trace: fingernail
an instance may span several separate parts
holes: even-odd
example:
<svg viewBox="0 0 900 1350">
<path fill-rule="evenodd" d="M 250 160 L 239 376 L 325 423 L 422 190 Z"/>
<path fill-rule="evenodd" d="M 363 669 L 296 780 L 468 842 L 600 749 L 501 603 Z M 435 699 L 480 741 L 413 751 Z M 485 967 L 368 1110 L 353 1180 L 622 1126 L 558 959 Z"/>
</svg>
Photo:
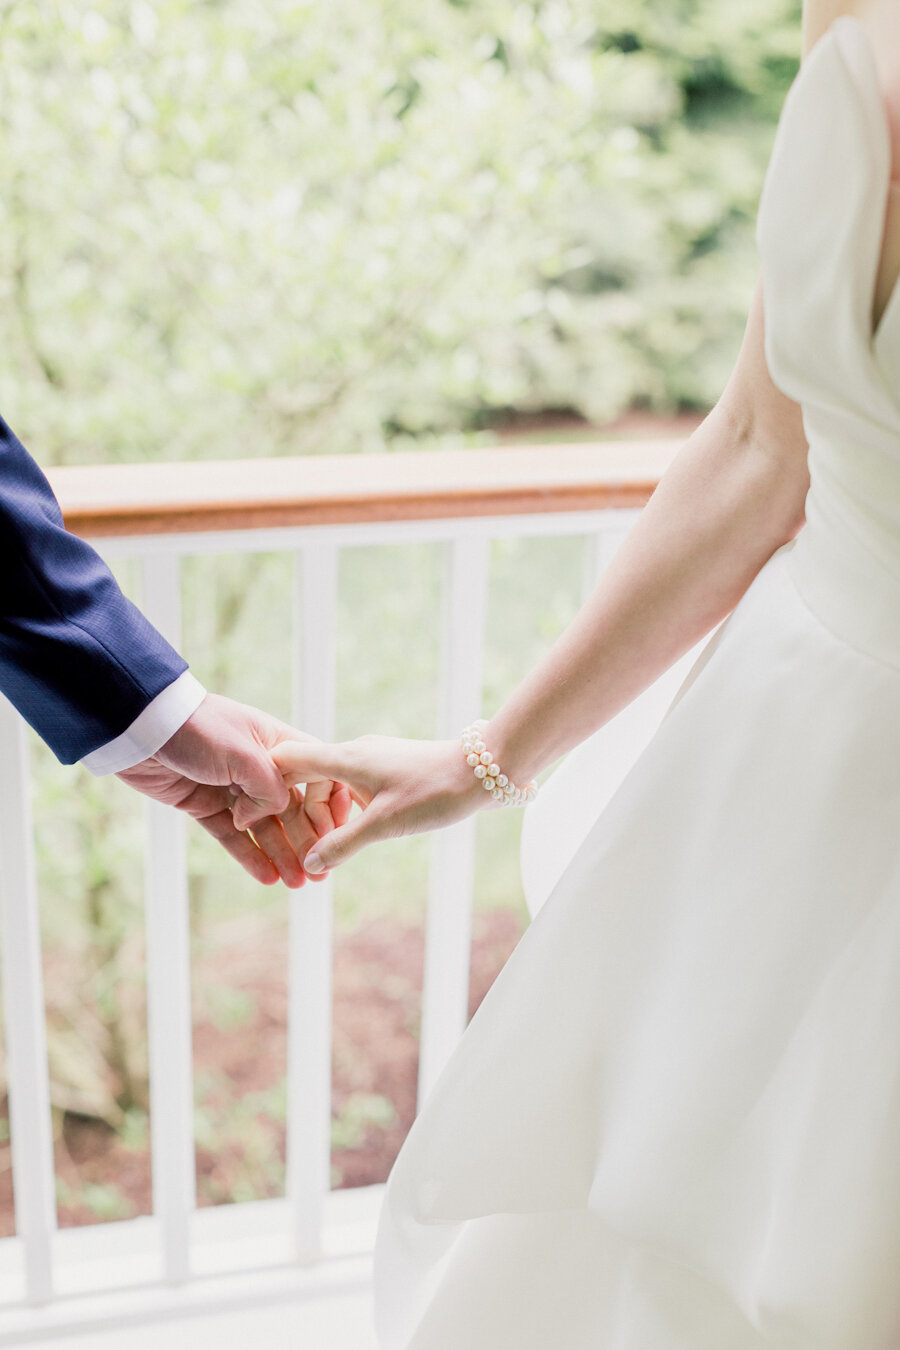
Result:
<svg viewBox="0 0 900 1350">
<path fill-rule="evenodd" d="M 315 853 L 310 853 L 306 858 L 304 862 L 304 870 L 310 874 L 317 874 L 325 871 L 325 866 L 320 856 Z"/>
</svg>

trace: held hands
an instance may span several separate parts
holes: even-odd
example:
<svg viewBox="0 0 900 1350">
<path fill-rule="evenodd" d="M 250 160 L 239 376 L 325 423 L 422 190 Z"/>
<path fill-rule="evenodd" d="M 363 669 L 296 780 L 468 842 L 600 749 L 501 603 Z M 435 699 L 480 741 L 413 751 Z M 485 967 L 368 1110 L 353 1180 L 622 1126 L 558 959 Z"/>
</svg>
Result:
<svg viewBox="0 0 900 1350">
<path fill-rule="evenodd" d="M 335 828 L 330 832 L 322 831 L 314 850 L 306 854 L 304 866 L 309 875 L 320 875 L 341 863 L 370 843 L 437 828 L 459 820 L 491 802 L 463 758 L 459 741 L 421 741 L 379 736 L 367 736 L 331 746 L 313 739 L 284 741 L 273 748 L 272 759 L 288 785 L 305 783 L 307 803 L 311 793 L 320 798 L 327 792 L 341 796 L 334 783 L 343 783 L 362 810 L 353 820 L 337 820 L 333 795 L 329 797 Z M 296 827 L 298 807 L 293 801 L 281 817 L 289 836 Z"/>
<path fill-rule="evenodd" d="M 304 794 L 285 782 L 270 753 L 283 742 L 302 748 L 302 733 L 253 708 L 215 694 L 208 694 L 198 709 L 155 755 L 116 775 L 135 790 L 191 814 L 259 882 L 272 885 L 280 879 L 294 889 L 306 881 L 303 862 L 321 834 L 345 826 L 351 807 L 350 794 L 343 785 L 318 776 Z"/>
<path fill-rule="evenodd" d="M 369 735 L 333 746 L 320 742 L 253 708 L 210 693 L 197 710 L 155 755 L 116 775 L 137 791 L 191 814 L 258 882 L 272 884 L 279 880 L 296 889 L 308 878 L 320 880 L 333 868 L 372 842 L 443 827 L 493 803 L 467 764 L 458 741 L 420 741 Z M 350 821 L 352 800 L 363 809 Z"/>
</svg>

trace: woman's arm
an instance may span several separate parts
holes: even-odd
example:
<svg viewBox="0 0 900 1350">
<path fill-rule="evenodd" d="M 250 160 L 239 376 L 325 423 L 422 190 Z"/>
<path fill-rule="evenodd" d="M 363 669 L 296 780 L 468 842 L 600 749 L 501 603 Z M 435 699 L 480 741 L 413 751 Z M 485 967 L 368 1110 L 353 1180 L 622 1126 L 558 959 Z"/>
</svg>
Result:
<svg viewBox="0 0 900 1350">
<path fill-rule="evenodd" d="M 484 737 L 506 773 L 518 783 L 532 777 L 609 720 L 729 613 L 771 554 L 800 529 L 808 484 L 807 449 L 799 407 L 774 385 L 765 360 L 762 285 L 758 281 L 735 367 L 719 402 L 679 452 L 593 594 L 564 633 L 490 721 Z M 275 758 L 291 781 L 314 781 L 317 775 L 344 780 L 366 811 L 318 844 L 316 852 L 323 866 L 331 867 L 373 840 L 444 825 L 490 802 L 479 789 L 455 742 L 407 742 L 368 736 L 338 747 L 280 746 Z M 808 0 L 804 15 L 804 54 L 839 12 L 854 12 L 854 7 L 831 0 Z M 310 856 L 306 868 L 316 870 L 316 856 Z"/>
<path fill-rule="evenodd" d="M 485 738 L 514 780 L 529 779 L 610 719 L 730 612 L 770 555 L 800 529 L 807 486 L 806 447 L 799 407 L 774 386 L 764 358 L 762 292 L 758 283 L 736 367 L 718 403 L 676 457 L 592 595 L 559 640 L 490 722 Z"/>
<path fill-rule="evenodd" d="M 515 779 L 530 777 L 587 736 L 629 702 L 731 610 L 771 553 L 800 528 L 808 479 L 800 408 L 773 385 L 765 360 L 762 288 L 758 281 L 735 370 L 715 409 L 679 453 L 591 598 L 547 657 L 531 672 L 490 723 L 484 737 Z M 893 0 L 808 0 L 802 17 L 804 58 L 838 15 L 852 13 L 864 24 L 873 42 L 890 118 L 892 90 L 900 88 L 900 6 Z M 876 321 L 897 274 L 900 251 L 900 202 L 889 203 L 882 260 L 874 300 Z"/>
<path fill-rule="evenodd" d="M 872 0 L 804 0 L 802 17 L 802 56 L 804 60 L 811 49 L 835 19 L 842 15 L 851 15 L 861 18 L 865 12 L 873 7 Z"/>
<path fill-rule="evenodd" d="M 801 527 L 808 480 L 805 442 L 799 408 L 773 385 L 764 357 L 762 295 L 758 283 L 736 366 L 718 403 L 678 453 L 634 527 L 579 614 L 490 722 L 484 738 L 509 777 L 521 784 L 596 730 L 643 690 L 731 610 L 769 556 Z M 322 840 L 304 864 L 308 871 L 334 866 L 374 840 L 439 827 L 491 803 L 465 764 L 458 742 L 407 741 L 374 736 L 332 747 L 308 743 L 278 746 L 273 755 L 290 782 L 314 782 L 320 777 L 345 782 L 365 812 Z"/>
</svg>

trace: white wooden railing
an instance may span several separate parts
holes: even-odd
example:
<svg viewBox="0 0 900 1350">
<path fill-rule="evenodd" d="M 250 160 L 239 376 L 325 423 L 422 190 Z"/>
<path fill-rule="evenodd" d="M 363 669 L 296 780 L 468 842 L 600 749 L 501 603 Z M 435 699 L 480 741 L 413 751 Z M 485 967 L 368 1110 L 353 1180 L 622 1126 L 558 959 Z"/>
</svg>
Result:
<svg viewBox="0 0 900 1350">
<path fill-rule="evenodd" d="M 0 699 L 0 938 L 17 1236 L 0 1241 L 0 1347 L 45 1335 L 168 1315 L 174 1311 L 260 1300 L 366 1281 L 381 1186 L 330 1192 L 331 966 L 331 892 L 329 882 L 303 891 L 290 916 L 287 1171 L 286 1198 L 198 1211 L 195 1202 L 188 905 L 183 817 L 148 802 L 145 893 L 153 1194 L 153 1215 L 84 1229 L 57 1230 L 41 957 L 27 743 L 17 715 Z M 52 477 L 71 528 L 86 535 L 110 558 L 127 554 L 140 560 L 142 609 L 176 646 L 180 640 L 180 563 L 186 556 L 208 552 L 289 550 L 297 558 L 292 718 L 323 739 L 333 736 L 339 551 L 361 545 L 437 539 L 446 546 L 441 667 L 442 693 L 437 734 L 450 735 L 479 713 L 491 539 L 503 536 L 584 535 L 586 587 L 593 585 L 675 451 L 674 441 L 413 455 L 56 470 Z M 418 1093 L 421 1104 L 466 1026 L 475 826 L 468 820 L 433 836 L 428 897 Z"/>
</svg>

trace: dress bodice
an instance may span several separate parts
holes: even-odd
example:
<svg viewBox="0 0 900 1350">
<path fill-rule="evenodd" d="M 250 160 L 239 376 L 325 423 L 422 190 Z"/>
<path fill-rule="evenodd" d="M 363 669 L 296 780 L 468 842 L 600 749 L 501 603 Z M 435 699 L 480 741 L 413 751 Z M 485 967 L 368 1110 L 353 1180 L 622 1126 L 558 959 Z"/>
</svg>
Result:
<svg viewBox="0 0 900 1350">
<path fill-rule="evenodd" d="M 767 360 L 774 382 L 801 405 L 809 447 L 810 490 L 806 505 L 807 524 L 799 535 L 792 562 L 795 579 L 810 608 L 831 628 L 861 650 L 900 666 L 900 285 L 895 285 L 877 326 L 872 325 L 872 309 L 890 181 L 890 135 L 874 55 L 867 33 L 855 17 L 839 17 L 810 51 L 785 100 L 761 199 L 756 233 L 762 261 Z"/>
</svg>

